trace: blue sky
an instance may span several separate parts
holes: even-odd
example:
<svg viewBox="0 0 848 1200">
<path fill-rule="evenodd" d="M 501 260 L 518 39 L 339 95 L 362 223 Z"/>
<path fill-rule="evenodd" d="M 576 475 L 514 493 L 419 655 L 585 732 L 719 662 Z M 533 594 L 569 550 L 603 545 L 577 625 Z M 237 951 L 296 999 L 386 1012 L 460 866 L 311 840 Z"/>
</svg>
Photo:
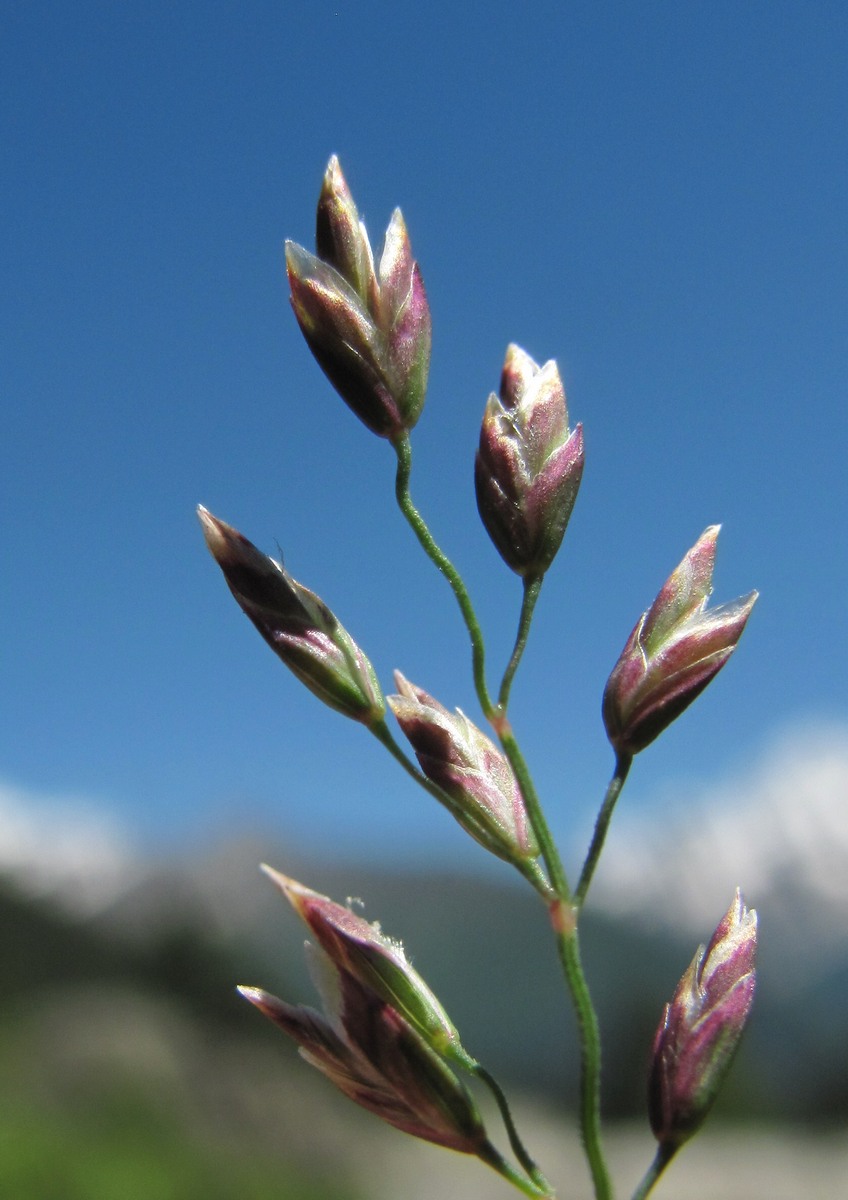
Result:
<svg viewBox="0 0 848 1200">
<path fill-rule="evenodd" d="M 432 304 L 434 343 L 429 400 L 414 437 L 413 493 L 445 548 L 465 573 L 489 638 L 493 673 L 509 651 L 520 593 L 477 522 L 471 477 L 480 419 L 510 340 L 560 364 L 572 417 L 586 429 L 587 469 L 565 546 L 543 589 L 535 633 L 514 690 L 513 718 L 561 838 L 585 837 L 612 763 L 598 714 L 604 682 L 635 620 L 705 525 L 721 521 L 715 600 L 759 589 L 762 596 L 736 657 L 701 700 L 637 762 L 625 803 L 647 811 L 754 759 L 794 724 L 839 728 L 846 720 L 846 383 L 848 16 L 841 3 L 449 5 L 210 3 L 31 3 L 7 8 L 0 40 L 0 117 L 6 181 L 2 204 L 3 444 L 0 509 L 5 547 L 0 778 L 36 803 L 85 803 L 113 816 L 147 846 L 190 846 L 223 830 L 266 831 L 335 852 L 462 857 L 461 834 L 358 727 L 321 708 L 272 656 L 236 608 L 203 544 L 193 509 L 201 501 L 272 554 L 278 541 L 291 574 L 323 595 L 374 662 L 387 689 L 395 667 L 445 702 L 476 715 L 465 641 L 448 589 L 423 560 L 392 504 L 393 454 L 353 419 L 312 361 L 289 309 L 282 266 L 284 237 L 312 245 L 314 206 L 327 157 L 336 151 L 376 244 L 396 203 L 402 206 Z"/>
</svg>

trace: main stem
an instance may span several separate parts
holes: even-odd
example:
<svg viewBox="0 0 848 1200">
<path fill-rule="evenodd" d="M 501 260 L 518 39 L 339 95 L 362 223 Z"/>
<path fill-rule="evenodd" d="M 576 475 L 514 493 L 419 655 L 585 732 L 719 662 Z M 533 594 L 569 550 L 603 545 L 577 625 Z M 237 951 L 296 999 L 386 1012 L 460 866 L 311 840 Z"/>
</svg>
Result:
<svg viewBox="0 0 848 1200">
<path fill-rule="evenodd" d="M 506 716 L 494 711 L 487 714 L 495 730 L 518 783 L 530 823 L 538 841 L 541 855 L 546 867 L 551 886 L 562 903 L 571 904 L 571 894 L 567 878 L 557 847 L 549 829 L 531 774 Z"/>
<path fill-rule="evenodd" d="M 506 717 L 497 715 L 493 723 L 520 787 L 530 821 L 536 835 L 551 884 L 558 897 L 548 908 L 556 936 L 558 953 L 577 1019 L 581 1054 L 580 1099 L 581 1134 L 597 1200 L 611 1200 L 613 1193 L 602 1147 L 600 1117 L 601 1054 L 599 1026 L 581 960 L 577 922 L 578 910 L 573 901 L 560 856 L 549 829 L 531 776 Z"/>
<path fill-rule="evenodd" d="M 559 956 L 569 988 L 578 1022 L 581 1050 L 581 1079 L 580 1098 L 581 1136 L 594 1187 L 596 1200 L 612 1200 L 613 1190 L 602 1147 L 600 1128 L 600 1074 L 601 1064 L 600 1035 L 597 1018 L 581 962 L 577 925 L 572 923 L 571 928 L 557 929 L 557 944 Z M 555 928 L 560 923 L 554 918 Z"/>
</svg>

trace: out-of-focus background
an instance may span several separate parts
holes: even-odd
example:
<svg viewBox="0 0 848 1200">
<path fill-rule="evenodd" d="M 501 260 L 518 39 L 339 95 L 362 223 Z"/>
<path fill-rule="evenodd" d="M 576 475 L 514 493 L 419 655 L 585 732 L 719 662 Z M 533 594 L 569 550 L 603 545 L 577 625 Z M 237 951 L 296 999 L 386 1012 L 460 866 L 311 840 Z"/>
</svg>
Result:
<svg viewBox="0 0 848 1200">
<path fill-rule="evenodd" d="M 255 869 L 262 858 L 339 900 L 360 896 L 442 996 L 472 1050 L 510 1085 L 534 1146 L 567 1196 L 587 1195 L 574 1121 L 575 1044 L 540 906 L 398 770 L 372 739 L 297 687 L 234 606 L 192 516 L 198 501 L 238 527 L 332 605 L 391 688 L 391 669 L 476 717 L 465 638 L 446 587 L 423 560 L 392 504 L 392 453 L 353 419 L 310 359 L 287 303 L 282 239 L 312 244 L 315 201 L 328 155 L 338 153 L 375 245 L 395 204 L 402 205 L 433 308 L 434 344 L 429 401 L 414 435 L 413 495 L 468 581 L 488 637 L 493 678 L 512 645 L 520 588 L 488 543 L 474 512 L 472 465 L 483 408 L 510 340 L 561 366 L 572 420 L 585 423 L 587 471 L 563 551 L 546 582 L 511 712 L 570 869 L 577 872 L 612 762 L 598 714 L 603 684 L 635 620 L 705 525 L 721 520 L 715 600 L 762 591 L 738 655 L 694 707 L 637 761 L 586 914 L 585 955 L 605 1034 L 605 1101 L 621 1195 L 631 1191 L 653 1152 L 644 1117 L 645 1058 L 662 1007 L 699 942 L 708 937 L 739 884 L 762 915 L 761 974 L 755 1016 L 714 1119 L 656 1191 L 659 1198 L 835 1197 L 846 1186 L 848 1092 L 848 678 L 846 508 L 848 13 L 835 3 L 445 5 L 223 3 L 34 3 L 6 7 L 0 40 L 3 470 L 0 475 L 3 546 L 0 765 L 0 1193 L 35 1200 L 254 1200 L 508 1195 L 484 1169 L 385 1129 L 336 1096 L 233 992 L 234 982 L 259 983 L 292 1000 L 310 1000 L 296 919 Z"/>
</svg>

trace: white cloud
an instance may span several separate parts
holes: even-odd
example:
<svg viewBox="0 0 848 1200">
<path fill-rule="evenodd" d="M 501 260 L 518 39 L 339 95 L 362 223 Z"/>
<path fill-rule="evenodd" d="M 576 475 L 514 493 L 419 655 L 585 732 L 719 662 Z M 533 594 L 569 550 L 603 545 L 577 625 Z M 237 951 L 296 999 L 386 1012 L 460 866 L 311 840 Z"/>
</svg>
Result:
<svg viewBox="0 0 848 1200">
<path fill-rule="evenodd" d="M 649 913 L 652 921 L 680 925 L 709 934 L 739 884 L 749 904 L 777 913 L 801 935 L 805 921 L 815 909 L 818 935 L 826 925 L 843 936 L 848 920 L 848 726 L 819 724 L 784 731 L 748 769 L 707 786 L 681 785 L 664 807 L 637 816 L 626 808 L 626 792 L 598 872 L 593 899 L 609 911 Z"/>
<path fill-rule="evenodd" d="M 78 911 L 92 912 L 107 902 L 137 876 L 138 870 L 129 839 L 116 819 L 92 803 L 71 797 L 39 795 L 6 783 L 0 783 L 0 872 L 13 879 L 19 889 L 32 896 L 52 896 Z"/>
</svg>

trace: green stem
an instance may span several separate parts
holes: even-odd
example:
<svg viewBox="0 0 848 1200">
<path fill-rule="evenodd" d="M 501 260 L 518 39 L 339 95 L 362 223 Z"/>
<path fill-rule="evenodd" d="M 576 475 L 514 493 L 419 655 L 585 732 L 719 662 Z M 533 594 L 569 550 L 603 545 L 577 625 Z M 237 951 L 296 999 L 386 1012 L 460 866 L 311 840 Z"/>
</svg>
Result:
<svg viewBox="0 0 848 1200">
<path fill-rule="evenodd" d="M 543 576 L 525 578 L 522 604 L 515 644 L 501 684 L 498 699 L 498 707 L 502 713 L 506 713 L 512 683 L 527 642 L 535 606 L 542 586 Z"/>
<path fill-rule="evenodd" d="M 581 963 L 577 928 L 574 924 L 571 929 L 559 931 L 557 940 L 559 956 L 569 988 L 578 1022 L 581 1051 L 581 1134 L 586 1156 L 593 1182 L 596 1200 L 612 1200 L 613 1191 L 602 1148 L 600 1126 L 600 1037 L 597 1019 Z"/>
<path fill-rule="evenodd" d="M 633 761 L 632 755 L 619 753 L 616 758 L 615 770 L 609 784 L 597 819 L 591 844 L 584 863 L 579 882 L 574 895 L 575 904 L 579 907 L 583 905 L 602 851 L 610 822 L 617 801 Z"/>
<path fill-rule="evenodd" d="M 487 717 L 493 712 L 494 707 L 488 693 L 485 678 L 485 652 L 482 632 L 465 585 L 459 573 L 435 541 L 425 521 L 412 501 L 409 489 L 411 470 L 411 446 L 408 435 L 405 433 L 393 443 L 398 461 L 395 490 L 397 503 L 425 552 L 437 568 L 446 578 L 456 598 L 471 641 L 474 684 L 480 704 Z"/>
<path fill-rule="evenodd" d="M 529 770 L 508 721 L 504 716 L 496 716 L 492 722 L 519 786 L 531 826 L 536 836 L 551 886 L 559 900 L 566 904 L 571 903 L 571 893 L 559 853 L 550 831 Z"/>
<path fill-rule="evenodd" d="M 469 1057 L 467 1060 L 463 1059 L 463 1065 L 487 1086 L 494 1096 L 503 1120 L 513 1152 L 521 1165 L 534 1184 L 546 1194 L 552 1194 L 553 1188 L 522 1143 L 513 1119 L 506 1097 L 496 1079 L 477 1061 Z"/>
<path fill-rule="evenodd" d="M 549 1188 L 543 1189 L 539 1187 L 517 1171 L 500 1153 L 490 1142 L 486 1141 L 477 1153 L 478 1157 L 524 1194 L 534 1200 L 554 1200 L 554 1194 Z"/>
<path fill-rule="evenodd" d="M 531 823 L 537 838 L 550 880 L 558 898 L 549 908 L 556 935 L 558 952 L 578 1022 L 581 1058 L 580 1104 L 582 1140 L 594 1187 L 596 1200 L 612 1200 L 612 1187 L 602 1148 L 600 1128 L 600 1070 L 601 1064 L 600 1035 L 597 1018 L 581 962 L 577 924 L 577 909 L 573 906 L 567 880 L 558 851 L 548 828 L 531 776 L 506 718 L 502 717 L 495 722 L 502 746 L 518 781 Z"/>
<path fill-rule="evenodd" d="M 661 1145 L 658 1149 L 652 1163 L 633 1195 L 632 1200 L 645 1200 L 675 1153 L 676 1147 L 665 1147 Z"/>
</svg>

